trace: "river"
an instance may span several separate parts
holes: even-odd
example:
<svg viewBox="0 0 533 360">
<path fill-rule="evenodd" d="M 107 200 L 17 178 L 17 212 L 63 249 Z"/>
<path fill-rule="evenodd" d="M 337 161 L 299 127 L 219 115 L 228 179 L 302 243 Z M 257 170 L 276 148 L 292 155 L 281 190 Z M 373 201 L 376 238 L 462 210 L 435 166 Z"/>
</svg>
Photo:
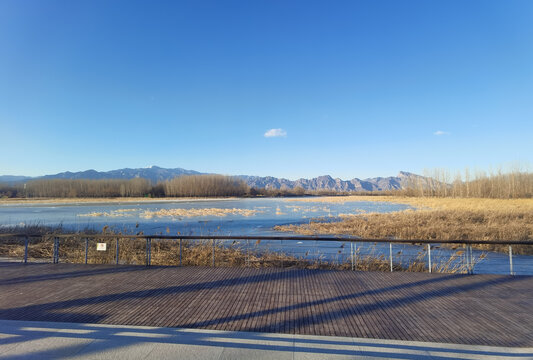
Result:
<svg viewBox="0 0 533 360">
<path fill-rule="evenodd" d="M 272 229 L 276 225 L 307 223 L 314 218 L 323 218 L 337 221 L 342 214 L 377 212 L 384 213 L 409 209 L 410 205 L 379 202 L 357 201 L 350 201 L 342 203 L 303 202 L 296 198 L 247 198 L 243 199 L 212 199 L 186 200 L 94 203 L 86 202 L 75 203 L 17 204 L 0 204 L 0 225 L 5 227 L 30 225 L 61 226 L 65 229 L 74 231 L 101 230 L 106 227 L 117 232 L 174 235 L 280 235 Z M 264 241 L 258 244 L 252 244 L 256 251 L 278 251 L 306 258 L 319 258 L 338 261 L 350 261 L 351 245 L 339 242 Z M 475 273 L 486 273 L 509 274 L 509 262 L 508 255 L 499 253 L 484 253 L 474 250 L 474 257 L 483 259 L 477 262 L 474 269 Z M 393 262 L 405 264 L 417 257 L 426 258 L 425 248 L 409 245 L 393 245 Z M 368 255 L 389 257 L 390 249 L 388 244 L 357 243 L 357 252 L 360 257 Z M 533 274 L 533 256 L 513 256 L 513 269 L 515 274 Z M 446 261 L 454 251 L 434 245 L 432 252 L 432 262 Z M 455 262 L 463 261 L 460 257 Z"/>
</svg>

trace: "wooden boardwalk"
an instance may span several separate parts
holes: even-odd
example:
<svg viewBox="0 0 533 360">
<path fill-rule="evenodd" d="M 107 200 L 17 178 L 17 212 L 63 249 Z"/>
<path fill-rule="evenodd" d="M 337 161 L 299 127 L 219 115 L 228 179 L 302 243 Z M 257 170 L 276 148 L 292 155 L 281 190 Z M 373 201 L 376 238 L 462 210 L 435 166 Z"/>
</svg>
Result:
<svg viewBox="0 0 533 360">
<path fill-rule="evenodd" d="M 0 263 L 0 319 L 50 321 L 203 328 L 207 329 L 342 336 L 487 345 L 533 347 L 533 276 L 466 275 L 332 271 L 289 269 L 216 268 L 194 267 L 157 267 L 59 264 L 30 264 Z"/>
</svg>

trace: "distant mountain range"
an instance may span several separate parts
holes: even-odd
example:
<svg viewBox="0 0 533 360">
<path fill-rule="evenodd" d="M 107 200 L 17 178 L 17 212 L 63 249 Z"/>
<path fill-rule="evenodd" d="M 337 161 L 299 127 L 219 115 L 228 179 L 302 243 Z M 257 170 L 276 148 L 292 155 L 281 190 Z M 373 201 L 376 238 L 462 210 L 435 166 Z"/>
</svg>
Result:
<svg viewBox="0 0 533 360">
<path fill-rule="evenodd" d="M 251 187 L 272 189 L 292 189 L 300 187 L 306 190 L 329 190 L 349 192 L 356 191 L 379 191 L 400 189 L 407 187 L 408 183 L 414 180 L 420 179 L 424 179 L 424 177 L 407 172 L 401 171 L 396 177 L 381 177 L 362 179 L 354 178 L 350 180 L 344 180 L 326 175 L 310 179 L 300 179 L 293 181 L 287 179 L 271 177 L 243 176 L 239 176 Z"/>
<path fill-rule="evenodd" d="M 0 176 L 0 182 L 14 183 L 18 183 L 30 180 L 41 179 L 87 179 L 91 180 L 106 179 L 125 179 L 144 178 L 149 180 L 154 184 L 158 182 L 168 180 L 178 176 L 187 175 L 192 175 L 203 174 L 196 171 L 179 168 L 171 169 L 162 168 L 157 166 L 152 166 L 147 168 L 139 168 L 135 169 L 127 168 L 102 172 L 94 170 L 89 170 L 78 172 L 69 172 L 69 171 L 56 174 L 36 177 L 6 175 Z"/>
<path fill-rule="evenodd" d="M 350 180 L 344 180 L 326 175 L 310 179 L 304 179 L 292 180 L 267 176 L 265 177 L 242 175 L 237 176 L 245 181 L 249 186 L 257 188 L 278 189 L 292 189 L 300 187 L 306 190 L 322 190 L 352 192 L 363 191 L 379 191 L 400 189 L 406 187 L 411 180 L 426 179 L 421 176 L 407 172 L 401 171 L 397 176 L 391 177 L 381 177 L 362 179 L 354 178 Z M 35 177 L 6 175 L 0 176 L 0 182 L 14 184 L 36 179 L 125 179 L 144 178 L 149 180 L 154 184 L 161 181 L 169 180 L 178 176 L 204 174 L 196 171 L 179 168 L 169 169 L 154 166 L 146 168 L 141 168 L 133 169 L 127 168 L 103 172 L 99 172 L 95 170 L 90 170 L 79 172 L 63 172 L 58 174 Z"/>
<path fill-rule="evenodd" d="M 126 168 L 104 172 L 100 172 L 93 170 L 89 170 L 81 172 L 65 172 L 53 175 L 47 175 L 40 178 L 47 179 L 90 179 L 94 180 L 99 179 L 125 179 L 144 178 L 149 180 L 154 184 L 158 182 L 167 180 L 184 175 L 195 175 L 202 174 L 199 172 L 180 168 L 168 169 L 155 166 L 153 166 L 146 168 L 140 168 L 134 169 Z"/>
</svg>

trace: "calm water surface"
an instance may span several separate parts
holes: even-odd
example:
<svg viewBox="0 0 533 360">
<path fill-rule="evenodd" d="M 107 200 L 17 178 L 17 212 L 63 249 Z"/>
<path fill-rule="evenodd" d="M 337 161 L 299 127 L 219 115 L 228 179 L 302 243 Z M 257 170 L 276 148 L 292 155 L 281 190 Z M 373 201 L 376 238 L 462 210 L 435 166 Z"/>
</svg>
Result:
<svg viewBox="0 0 533 360">
<path fill-rule="evenodd" d="M 409 205 L 371 202 L 356 202 L 336 203 L 306 202 L 273 198 L 262 199 L 253 198 L 248 199 L 206 200 L 126 203 L 108 203 L 92 204 L 88 203 L 35 205 L 22 204 L 18 205 L 0 205 L 0 224 L 4 226 L 37 224 L 54 226 L 60 224 L 70 230 L 100 229 L 104 226 L 109 226 L 115 230 L 131 232 L 143 231 L 147 234 L 161 233 L 174 235 L 181 234 L 191 234 L 206 235 L 210 234 L 231 235 L 273 235 L 272 227 L 277 225 L 309 222 L 310 218 L 323 217 L 337 218 L 340 214 L 363 212 L 388 212 L 408 209 Z M 204 210 L 206 215 L 189 217 L 185 216 L 146 216 L 154 212 L 173 209 Z M 224 216 L 209 215 L 210 209 L 236 209 L 236 213 L 229 213 Z M 254 214 L 242 215 L 240 211 L 252 210 Z"/>
</svg>

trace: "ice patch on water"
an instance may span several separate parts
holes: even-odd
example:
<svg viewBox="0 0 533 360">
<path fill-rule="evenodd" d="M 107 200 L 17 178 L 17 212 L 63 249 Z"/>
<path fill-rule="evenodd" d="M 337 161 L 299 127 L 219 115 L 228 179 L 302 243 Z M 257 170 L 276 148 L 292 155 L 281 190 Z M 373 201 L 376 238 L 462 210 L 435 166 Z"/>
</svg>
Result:
<svg viewBox="0 0 533 360">
<path fill-rule="evenodd" d="M 19 227 L 25 227 L 27 223 L 21 222 L 17 224 L 0 224 L 0 228 L 4 228 Z"/>
</svg>

